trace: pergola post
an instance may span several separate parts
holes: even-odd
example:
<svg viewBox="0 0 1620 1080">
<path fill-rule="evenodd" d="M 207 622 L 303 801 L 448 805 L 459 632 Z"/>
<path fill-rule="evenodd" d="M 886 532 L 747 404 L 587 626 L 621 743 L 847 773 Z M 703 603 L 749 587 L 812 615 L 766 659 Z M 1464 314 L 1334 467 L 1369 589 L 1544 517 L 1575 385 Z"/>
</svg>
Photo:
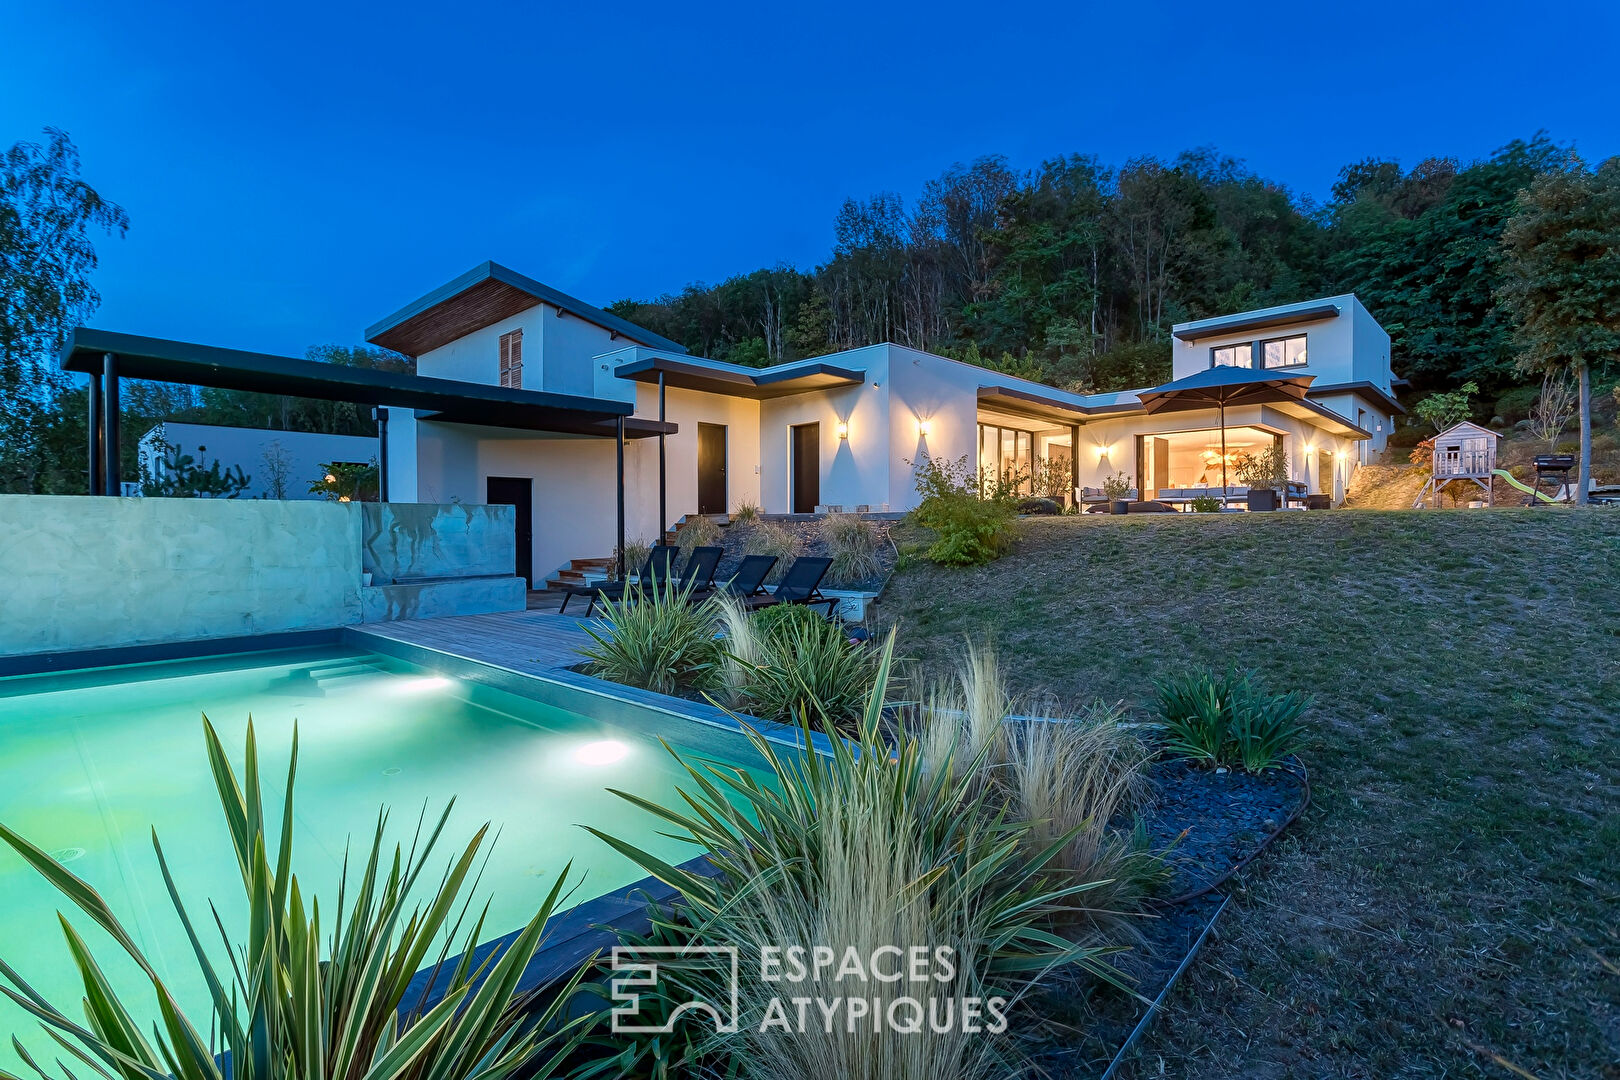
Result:
<svg viewBox="0 0 1620 1080">
<path fill-rule="evenodd" d="M 103 477 L 103 494 L 115 497 L 121 495 L 120 434 L 119 430 L 120 410 L 120 392 L 117 359 L 113 353 L 106 353 L 103 364 L 103 394 L 102 415 L 104 472 Z"/>
<path fill-rule="evenodd" d="M 379 444 L 379 486 L 378 499 L 379 503 L 389 502 L 389 489 L 388 484 L 389 468 L 387 430 L 388 420 L 388 409 L 380 406 L 373 409 L 373 417 L 377 424 Z"/>
<path fill-rule="evenodd" d="M 616 427 L 617 481 L 616 485 L 617 507 L 617 560 L 618 580 L 623 583 L 626 579 L 626 553 L 624 442 L 624 418 L 622 414 L 616 417 Z"/>
<path fill-rule="evenodd" d="M 666 437 L 662 428 L 666 419 L 666 391 L 665 372 L 660 368 L 658 375 L 658 388 L 659 408 L 658 417 L 661 429 L 658 435 L 659 449 L 659 533 L 658 542 L 662 544 L 664 533 L 668 525 L 667 508 Z"/>
<path fill-rule="evenodd" d="M 103 475 L 103 451 L 101 437 L 102 375 L 93 372 L 88 375 L 87 398 L 88 454 L 88 469 L 87 476 L 88 494 L 94 496 L 104 494 Z"/>
<path fill-rule="evenodd" d="M 1071 470 L 1070 498 L 1077 509 L 1079 508 L 1079 441 L 1078 434 L 1080 429 L 1078 425 L 1070 425 L 1071 439 Z"/>
</svg>

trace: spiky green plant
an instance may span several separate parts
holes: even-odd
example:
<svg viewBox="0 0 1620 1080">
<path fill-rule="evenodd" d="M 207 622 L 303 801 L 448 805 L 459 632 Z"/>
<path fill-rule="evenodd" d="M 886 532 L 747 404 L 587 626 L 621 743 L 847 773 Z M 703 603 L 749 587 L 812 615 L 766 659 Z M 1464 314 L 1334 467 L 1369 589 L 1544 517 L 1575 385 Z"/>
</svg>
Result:
<svg viewBox="0 0 1620 1080">
<path fill-rule="evenodd" d="M 1164 724 L 1167 753 L 1211 765 L 1260 772 L 1275 768 L 1302 746 L 1306 733 L 1299 721 L 1312 699 L 1298 691 L 1280 695 L 1268 694 L 1250 675 L 1231 668 L 1220 674 L 1207 670 L 1184 672 L 1157 683 L 1157 706 Z"/>
<path fill-rule="evenodd" d="M 752 525 L 760 519 L 761 509 L 752 499 L 744 497 L 730 514 L 731 525 Z"/>
<path fill-rule="evenodd" d="M 840 730 L 851 730 L 857 723 L 877 677 L 878 652 L 867 644 L 852 644 L 841 626 L 803 605 L 778 604 L 753 615 L 759 640 L 756 664 L 746 672 L 740 697 L 746 710 L 759 718 L 796 725 L 803 715 L 827 715 Z"/>
<path fill-rule="evenodd" d="M 678 868 L 622 839 L 591 830 L 615 849 L 682 893 L 692 942 L 730 945 L 739 949 L 741 1024 L 712 1049 L 716 1059 L 734 1062 L 746 1078 L 824 1076 L 855 1080 L 1000 1077 L 1019 1073 L 1007 1042 L 986 1034 L 926 1027 L 915 1033 L 812 1023 L 799 1030 L 760 1029 L 768 998 L 797 991 L 761 978 L 766 947 L 820 946 L 872 955 L 879 948 L 947 945 L 955 950 L 956 979 L 926 986 L 838 981 L 807 992 L 877 998 L 882 1009 L 896 995 L 1017 998 L 1033 979 L 1058 964 L 1075 963 L 1107 976 L 1103 948 L 1064 941 L 1044 928 L 1054 913 L 1095 883 L 1050 884 L 1045 865 L 1069 837 L 1059 835 L 1045 852 L 1027 852 L 1028 825 L 1010 821 L 964 778 L 977 769 L 925 768 L 918 742 L 903 733 L 890 741 L 884 712 L 892 661 L 893 637 L 881 651 L 876 678 L 856 730 L 846 742 L 830 716 L 814 706 L 804 718 L 806 739 L 813 728 L 829 735 L 830 754 L 789 755 L 756 733 L 748 737 L 768 768 L 764 779 L 710 762 L 682 761 L 692 783 L 687 807 L 666 807 L 621 791 L 620 796 L 664 820 L 711 858 L 717 877 Z"/>
<path fill-rule="evenodd" d="M 151 963 L 96 890 L 14 831 L 0 824 L 2 838 L 82 912 L 104 929 L 150 980 L 159 1021 L 147 1038 L 134 1010 L 114 991 L 84 940 L 65 917 L 60 921 L 85 989 L 82 1020 L 71 1018 L 30 987 L 20 974 L 0 960 L 0 991 L 37 1019 L 76 1065 L 56 1061 L 59 1076 L 75 1080 L 80 1067 L 105 1080 L 496 1080 L 550 1076 L 579 1041 L 578 1021 L 560 1021 L 584 969 L 543 1009 L 531 1015 L 515 997 L 520 975 L 536 950 L 569 873 L 565 868 L 528 925 L 499 957 L 472 962 L 484 923 L 481 912 L 462 935 L 472 900 L 457 900 L 478 863 L 487 823 L 448 866 L 437 889 L 420 902 L 410 899 L 450 813 L 449 805 L 424 837 L 420 821 L 409 857 L 396 844 L 391 859 L 384 859 L 385 811 L 380 814 L 365 869 L 347 902 L 348 874 L 341 879 L 329 942 L 323 950 L 320 904 L 304 897 L 292 868 L 293 786 L 297 761 L 296 731 L 273 864 L 259 783 L 257 750 L 252 725 L 248 726 L 244 772 L 240 785 L 213 727 L 203 718 L 207 752 L 251 913 L 245 936 L 232 942 L 219 924 L 232 965 L 223 971 L 208 958 L 154 833 L 157 861 L 211 997 L 210 1016 L 199 1024 L 187 1016 Z M 438 1003 L 406 999 L 409 984 L 437 944 L 433 971 L 448 978 Z M 44 1080 L 53 1075 L 13 1038 L 15 1051 Z M 450 950 L 459 943 L 460 959 L 450 963 Z"/>
<path fill-rule="evenodd" d="M 721 634 L 719 689 L 724 693 L 726 707 L 745 711 L 747 689 L 763 661 L 764 645 L 764 628 L 759 617 L 749 611 L 740 599 L 723 592 L 715 594 L 713 600 Z"/>
<path fill-rule="evenodd" d="M 627 575 L 637 574 L 646 563 L 651 554 L 652 542 L 644 538 L 627 539 L 624 548 L 624 566 Z M 616 556 L 610 563 L 610 572 L 613 577 L 617 578 L 619 561 Z"/>
<path fill-rule="evenodd" d="M 600 625 L 581 624 L 593 643 L 578 650 L 587 659 L 589 673 L 602 679 L 670 695 L 684 688 L 705 688 L 714 684 L 722 654 L 715 638 L 716 614 L 711 602 L 691 603 L 690 588 L 683 588 L 674 578 L 666 578 L 648 587 L 628 590 L 621 599 L 600 601 Z"/>
</svg>

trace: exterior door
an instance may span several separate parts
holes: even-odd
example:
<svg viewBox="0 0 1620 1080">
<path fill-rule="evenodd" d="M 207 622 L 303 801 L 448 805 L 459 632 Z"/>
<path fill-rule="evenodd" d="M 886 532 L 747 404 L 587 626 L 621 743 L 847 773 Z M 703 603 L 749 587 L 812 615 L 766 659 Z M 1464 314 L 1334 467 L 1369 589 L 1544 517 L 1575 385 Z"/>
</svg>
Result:
<svg viewBox="0 0 1620 1080">
<path fill-rule="evenodd" d="M 821 503 L 819 487 L 819 469 L 820 427 L 818 423 L 791 426 L 791 513 L 814 513 L 817 505 Z"/>
<path fill-rule="evenodd" d="M 533 587 L 532 478 L 491 477 L 486 480 L 486 502 L 490 505 L 512 505 L 516 512 L 516 575 L 524 579 L 528 588 Z"/>
<path fill-rule="evenodd" d="M 726 512 L 728 503 L 726 471 L 727 445 L 727 428 L 723 425 L 698 423 L 698 477 L 697 486 L 699 514 L 720 514 Z"/>
</svg>

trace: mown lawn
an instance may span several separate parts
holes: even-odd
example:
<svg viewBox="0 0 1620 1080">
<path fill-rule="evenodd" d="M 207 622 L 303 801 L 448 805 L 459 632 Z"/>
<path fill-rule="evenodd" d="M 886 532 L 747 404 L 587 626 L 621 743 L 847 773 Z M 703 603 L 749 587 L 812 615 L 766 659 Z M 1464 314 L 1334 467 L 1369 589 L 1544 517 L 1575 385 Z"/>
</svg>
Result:
<svg viewBox="0 0 1620 1080">
<path fill-rule="evenodd" d="M 1308 753 L 1316 802 L 1282 842 L 1243 876 L 1220 929 L 1141 1048 L 1136 1076 L 1620 1078 L 1620 511 L 1559 509 L 1029 519 L 1015 553 L 988 567 L 957 571 L 914 563 L 895 575 L 879 608 L 879 623 L 900 625 L 901 652 L 942 672 L 967 634 L 993 637 L 1019 689 L 1073 699 L 1100 697 L 1146 707 L 1155 677 L 1192 664 L 1253 668 L 1274 690 L 1304 688 L 1316 695 Z"/>
</svg>

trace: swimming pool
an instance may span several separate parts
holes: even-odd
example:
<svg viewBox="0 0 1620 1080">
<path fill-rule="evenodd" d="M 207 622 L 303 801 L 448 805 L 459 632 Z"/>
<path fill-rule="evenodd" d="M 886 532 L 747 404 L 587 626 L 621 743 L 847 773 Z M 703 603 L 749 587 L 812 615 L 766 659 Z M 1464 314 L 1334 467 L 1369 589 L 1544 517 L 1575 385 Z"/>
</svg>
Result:
<svg viewBox="0 0 1620 1080">
<path fill-rule="evenodd" d="M 381 805 L 390 807 L 390 838 L 406 842 L 425 803 L 432 819 L 450 798 L 457 800 L 435 860 L 447 861 L 486 820 L 500 832 L 478 893 L 491 899 L 485 940 L 516 929 L 530 918 L 557 874 L 572 860 L 576 902 L 634 883 L 640 868 L 576 825 L 588 823 L 676 863 L 701 853 L 657 833 L 656 820 L 605 789 L 618 788 L 662 802 L 673 799 L 685 773 L 650 735 L 369 652 L 335 646 L 0 679 L 0 820 L 57 857 L 102 894 L 196 1020 L 204 1020 L 208 998 L 158 871 L 149 836 L 155 827 L 192 918 L 206 925 L 208 900 L 214 901 L 234 938 L 244 931 L 245 903 L 204 751 L 200 716 L 206 712 L 238 767 L 248 716 L 254 720 L 267 799 L 278 803 L 296 720 L 300 745 L 295 804 L 294 865 L 305 893 L 333 899 L 347 841 L 364 854 Z M 149 987 L 107 936 L 69 905 L 9 848 L 0 844 L 0 956 L 70 1016 L 81 993 L 54 912 L 65 909 L 129 1002 L 149 1003 Z M 7 1001 L 0 1003 L 0 1032 L 17 1032 L 31 1051 L 51 1046 L 31 1018 Z M 0 1068 L 19 1071 L 7 1039 Z M 749 761 L 748 748 L 738 739 L 734 761 Z"/>
</svg>

